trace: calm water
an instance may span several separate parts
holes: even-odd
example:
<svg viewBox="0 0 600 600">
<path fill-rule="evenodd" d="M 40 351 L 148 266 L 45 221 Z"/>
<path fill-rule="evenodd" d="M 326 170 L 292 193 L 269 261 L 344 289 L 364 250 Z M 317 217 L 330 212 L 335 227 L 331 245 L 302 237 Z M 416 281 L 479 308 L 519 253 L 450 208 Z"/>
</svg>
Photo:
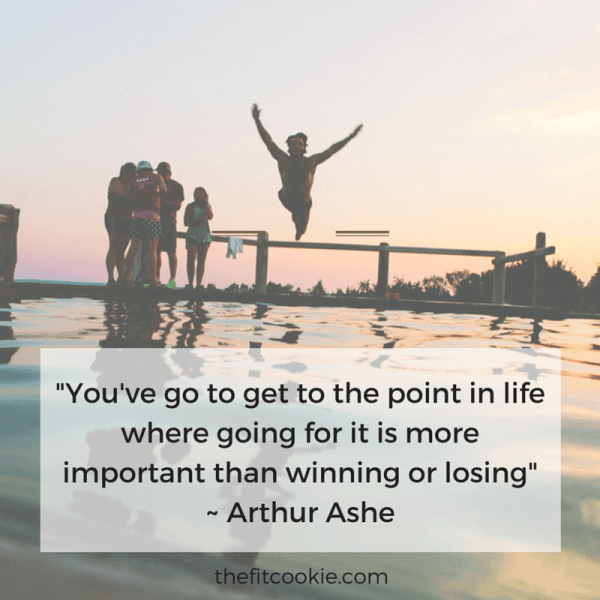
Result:
<svg viewBox="0 0 600 600">
<path fill-rule="evenodd" d="M 142 596 L 216 598 L 226 593 L 212 585 L 214 570 L 225 565 L 223 558 L 215 555 L 39 555 L 35 548 L 39 542 L 39 347 L 282 347 L 490 347 L 517 348 L 531 345 L 562 349 L 563 452 L 562 457 L 562 553 L 554 554 L 267 554 L 258 556 L 258 568 L 298 571 L 324 567 L 333 571 L 388 571 L 388 586 L 291 587 L 259 588 L 254 597 L 322 597 L 428 599 L 516 599 L 563 600 L 600 598 L 600 321 L 539 322 L 514 318 L 501 320 L 484 316 L 418 314 L 407 312 L 206 303 L 200 307 L 132 302 L 102 302 L 78 299 L 31 301 L 0 308 L 0 371 L 3 385 L 0 410 L 0 565 L 32 564 L 23 571 L 43 592 L 23 593 L 23 576 L 0 570 L 6 598 L 42 598 L 52 579 L 73 580 L 74 590 L 82 577 L 98 578 L 97 598 L 116 597 L 108 586 L 127 586 L 128 590 L 140 590 Z M 79 597 L 88 597 L 84 586 Z"/>
</svg>

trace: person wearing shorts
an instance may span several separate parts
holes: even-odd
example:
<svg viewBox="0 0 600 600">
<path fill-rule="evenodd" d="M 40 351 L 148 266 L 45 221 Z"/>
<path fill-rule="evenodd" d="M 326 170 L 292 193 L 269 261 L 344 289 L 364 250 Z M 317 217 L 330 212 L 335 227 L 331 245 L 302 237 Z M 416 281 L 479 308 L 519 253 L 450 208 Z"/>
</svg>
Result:
<svg viewBox="0 0 600 600">
<path fill-rule="evenodd" d="M 173 290 L 176 286 L 175 280 L 177 269 L 177 213 L 181 208 L 184 198 L 184 193 L 182 185 L 171 178 L 171 167 L 169 163 L 161 162 L 155 170 L 163 177 L 167 190 L 166 194 L 161 194 L 160 203 L 160 207 L 162 234 L 159 239 L 157 253 L 157 276 L 160 280 L 161 260 L 161 253 L 166 252 L 168 257 L 170 274 L 170 280 L 165 286 Z"/>
<path fill-rule="evenodd" d="M 133 205 L 133 216 L 130 229 L 131 243 L 126 259 L 126 265 L 125 280 L 126 284 L 131 285 L 132 275 L 137 253 L 143 243 L 142 268 L 142 278 L 146 279 L 152 287 L 158 287 L 160 284 L 156 276 L 156 257 L 158 241 L 162 231 L 160 215 L 160 195 L 168 190 L 161 175 L 153 172 L 151 164 L 146 161 L 142 161 L 137 166 L 138 172 L 128 186 L 125 199 Z"/>
<path fill-rule="evenodd" d="M 194 192 L 194 202 L 187 205 L 184 216 L 184 225 L 188 227 L 186 234 L 187 264 L 187 272 L 190 292 L 193 288 L 194 276 L 196 276 L 196 290 L 200 291 L 205 268 L 206 256 L 212 240 L 208 221 L 213 218 L 213 212 L 208 200 L 208 195 L 203 187 L 197 187 Z"/>
<path fill-rule="evenodd" d="M 130 231 L 132 208 L 125 200 L 126 189 L 136 173 L 136 165 L 132 163 L 126 163 L 121 167 L 119 176 L 111 179 L 108 189 L 108 205 L 105 214 L 105 225 L 109 238 L 109 248 L 106 258 L 106 265 L 108 276 L 107 286 L 112 286 L 117 283 L 114 278 L 114 272 L 116 267 L 119 281 L 123 280 L 125 268 L 125 251 L 130 239 Z"/>
<path fill-rule="evenodd" d="M 287 154 L 276 145 L 271 136 L 264 127 L 260 119 L 260 110 L 255 103 L 252 108 L 252 113 L 259 135 L 271 155 L 277 162 L 282 184 L 282 188 L 278 193 L 279 200 L 286 209 L 292 213 L 292 218 L 296 231 L 295 240 L 298 241 L 306 231 L 312 206 L 311 191 L 317 166 L 323 163 L 340 150 L 361 131 L 362 125 L 358 126 L 349 136 L 331 146 L 325 151 L 309 156 L 305 156 L 307 149 L 307 136 L 301 132 L 289 136 L 286 141 L 288 148 Z"/>
</svg>

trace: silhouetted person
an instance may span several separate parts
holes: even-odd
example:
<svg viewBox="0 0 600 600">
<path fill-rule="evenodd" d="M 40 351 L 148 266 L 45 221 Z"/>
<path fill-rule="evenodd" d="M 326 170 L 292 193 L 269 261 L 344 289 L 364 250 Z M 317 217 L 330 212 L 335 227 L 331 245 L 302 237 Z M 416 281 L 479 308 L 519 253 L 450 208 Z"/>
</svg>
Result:
<svg viewBox="0 0 600 600">
<path fill-rule="evenodd" d="M 157 277 L 160 281 L 161 259 L 161 253 L 166 252 L 168 256 L 170 277 L 166 287 L 170 289 L 176 289 L 176 284 L 175 279 L 177 271 L 177 213 L 181 208 L 184 198 L 184 191 L 182 185 L 178 182 L 172 179 L 170 163 L 165 162 L 161 162 L 155 171 L 162 176 L 167 189 L 166 193 L 161 194 L 160 199 L 161 224 L 162 234 L 158 241 L 157 254 Z"/>
<path fill-rule="evenodd" d="M 187 264 L 187 270 L 190 295 L 193 289 L 194 273 L 196 276 L 196 293 L 201 293 L 201 285 L 205 269 L 206 256 L 212 240 L 208 221 L 213 218 L 212 208 L 208 200 L 208 195 L 203 187 L 197 187 L 194 191 L 194 202 L 187 205 L 184 216 L 184 225 L 188 227 L 186 234 Z"/>
<path fill-rule="evenodd" d="M 162 232 L 161 223 L 160 202 L 161 194 L 167 193 L 167 188 L 161 175 L 153 173 L 151 164 L 146 161 L 139 161 L 137 168 L 137 174 L 130 182 L 125 195 L 125 201 L 133 203 L 133 215 L 130 232 L 131 240 L 130 248 L 127 254 L 124 279 L 126 285 L 131 286 L 132 282 L 132 276 L 136 255 L 143 242 L 144 252 L 142 258 L 142 273 L 145 272 L 152 288 L 161 287 L 156 274 L 156 260 L 158 241 Z"/>
<path fill-rule="evenodd" d="M 119 176 L 111 179 L 108 190 L 108 204 L 105 216 L 105 225 L 109 238 L 109 248 L 106 258 L 106 266 L 108 274 L 108 287 L 115 286 L 114 271 L 116 266 L 119 280 L 122 284 L 125 270 L 125 252 L 130 240 L 131 219 L 133 208 L 130 203 L 125 202 L 125 194 L 130 181 L 136 176 L 137 168 L 134 163 L 126 163 L 121 167 Z"/>
<path fill-rule="evenodd" d="M 296 234 L 295 239 L 299 240 L 306 230 L 312 205 L 311 191 L 317 166 L 325 161 L 341 149 L 360 132 L 362 125 L 358 126 L 347 138 L 333 145 L 323 152 L 306 157 L 307 135 L 300 133 L 289 136 L 286 142 L 288 146 L 288 154 L 281 150 L 273 141 L 270 135 L 265 129 L 260 120 L 260 110 L 255 103 L 252 108 L 252 115 L 255 121 L 259 134 L 273 157 L 277 161 L 282 183 L 282 188 L 278 193 L 280 201 L 292 214 L 292 219 L 296 227 Z"/>
</svg>

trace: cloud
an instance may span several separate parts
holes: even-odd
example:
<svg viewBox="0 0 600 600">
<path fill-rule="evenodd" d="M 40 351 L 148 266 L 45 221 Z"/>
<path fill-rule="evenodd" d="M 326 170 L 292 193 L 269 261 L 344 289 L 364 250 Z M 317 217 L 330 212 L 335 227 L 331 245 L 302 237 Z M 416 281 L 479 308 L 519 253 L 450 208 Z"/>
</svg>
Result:
<svg viewBox="0 0 600 600">
<path fill-rule="evenodd" d="M 482 131 L 505 134 L 538 136 L 571 135 L 598 135 L 600 131 L 600 88 L 596 88 L 591 92 L 580 94 L 572 94 L 566 97 L 549 101 L 537 106 L 517 109 L 491 116 L 478 128 Z"/>
<path fill-rule="evenodd" d="M 595 129 L 600 127 L 600 109 L 596 110 L 585 110 L 573 116 L 552 119 L 549 125 L 567 130 L 580 131 Z"/>
<path fill-rule="evenodd" d="M 583 182 L 598 181 L 599 174 L 598 167 L 600 164 L 600 154 L 595 154 L 583 155 L 579 154 L 571 157 L 562 157 L 562 162 L 560 166 L 550 166 L 539 173 L 540 177 L 567 185 L 578 185 Z M 600 422 L 600 417 L 596 419 Z"/>
<path fill-rule="evenodd" d="M 575 70 L 565 69 L 550 73 L 546 72 L 526 77 L 512 79 L 499 90 L 505 95 L 512 96 L 518 96 L 562 92 L 585 91 L 596 87 L 600 78 L 600 65 L 593 65 L 581 70 Z"/>
</svg>

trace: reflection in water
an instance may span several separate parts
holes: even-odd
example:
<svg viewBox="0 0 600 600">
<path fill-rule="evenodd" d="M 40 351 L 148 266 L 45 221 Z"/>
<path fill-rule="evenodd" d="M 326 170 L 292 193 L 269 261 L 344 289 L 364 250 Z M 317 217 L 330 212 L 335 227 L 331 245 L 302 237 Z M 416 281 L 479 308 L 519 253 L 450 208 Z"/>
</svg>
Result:
<svg viewBox="0 0 600 600">
<path fill-rule="evenodd" d="M 288 331 L 280 338 L 268 338 L 272 341 L 280 341 L 284 343 L 284 344 L 293 345 L 297 344 L 299 339 L 302 332 L 300 331 Z"/>
<path fill-rule="evenodd" d="M 187 303 L 188 310 L 182 313 L 175 305 L 160 305 L 150 299 L 142 299 L 122 301 L 109 301 L 105 303 L 104 324 L 107 334 L 106 338 L 100 341 L 100 346 L 106 348 L 165 348 L 173 330 L 177 335 L 175 347 L 186 348 L 194 348 L 197 344 L 198 338 L 202 335 L 204 326 L 209 320 L 208 311 L 204 309 L 202 302 Z"/>
<path fill-rule="evenodd" d="M 542 330 L 541 320 L 536 319 L 533 324 L 533 330 L 531 336 L 531 343 L 534 344 L 540 344 L 540 334 Z"/>
<path fill-rule="evenodd" d="M 147 299 L 133 299 L 125 301 L 110 301 L 105 304 L 105 324 L 108 334 L 106 338 L 100 342 L 100 346 L 106 348 L 159 348 L 165 346 L 164 339 L 153 339 L 153 335 L 159 330 L 162 320 L 157 303 Z"/>
<path fill-rule="evenodd" d="M 75 489 L 72 494 L 72 501 L 66 504 L 69 511 L 91 521 L 99 521 L 105 524 L 123 529 L 128 527 L 147 536 L 152 536 L 158 523 L 157 518 L 147 510 L 141 510 L 127 504 L 123 500 L 112 497 L 110 493 L 104 491 L 100 492 L 93 490 L 81 490 Z M 119 428 L 109 430 L 95 430 L 88 433 L 85 440 L 89 450 L 87 466 L 101 470 L 104 466 L 109 465 L 113 468 L 119 470 L 126 467 L 132 468 L 143 467 L 155 461 L 154 449 L 157 443 L 145 443 L 126 444 Z"/>
<path fill-rule="evenodd" d="M 272 341 L 279 341 L 285 344 L 289 345 L 293 345 L 297 344 L 302 332 L 301 328 L 299 326 L 292 323 L 281 323 L 265 322 L 264 324 L 277 327 L 282 327 L 288 329 L 282 337 L 274 337 L 268 338 Z"/>
<path fill-rule="evenodd" d="M 198 337 L 202 335 L 204 326 L 209 320 L 208 311 L 203 308 L 203 302 L 201 302 L 187 304 L 190 309 L 188 312 L 189 320 L 183 320 L 179 329 L 179 334 L 175 345 L 180 348 L 195 348 Z"/>
<path fill-rule="evenodd" d="M 492 331 L 496 331 L 500 330 L 501 326 L 505 321 L 505 317 L 499 317 L 493 321 L 490 325 L 490 330 Z"/>
<path fill-rule="evenodd" d="M 114 389 L 114 394 L 106 394 L 110 398 L 116 398 L 115 380 L 119 382 L 130 401 L 141 396 L 140 391 L 146 387 L 152 388 L 158 398 L 163 397 L 167 383 L 178 378 L 166 361 L 167 350 L 155 351 L 155 347 L 164 348 L 166 340 L 176 321 L 173 317 L 172 307 L 165 310 L 160 314 L 158 306 L 147 303 L 134 302 L 130 303 L 116 303 L 106 308 L 116 326 L 109 328 L 109 343 L 118 347 L 111 353 L 97 351 L 91 368 L 98 373 L 96 380 L 99 388 Z M 139 509 L 111 496 L 108 490 L 99 492 L 75 490 L 67 506 L 68 510 L 88 520 L 99 520 L 122 529 L 128 528 L 151 538 L 160 524 L 157 516 L 147 510 Z M 155 452 L 158 442 L 145 438 L 142 442 L 127 443 L 120 428 L 94 430 L 88 433 L 85 440 L 88 446 L 88 467 L 100 470 L 105 466 L 118 470 L 125 468 L 135 469 L 157 463 Z M 171 466 L 180 462 L 191 452 L 191 443 L 165 443 L 160 450 L 160 458 Z M 193 356 L 184 357 L 178 352 L 175 357 L 186 369 L 193 370 Z M 142 346 L 132 359 L 127 346 L 141 341 Z M 152 337 L 160 331 L 157 338 Z M 105 345 L 106 339 L 99 343 Z"/>
<path fill-rule="evenodd" d="M 9 305 L 0 306 L 0 344 L 5 341 L 14 340 L 14 333 L 12 328 L 10 325 L 12 318 Z M 18 346 L 4 346 L 0 345 L 0 364 L 9 364 L 12 357 L 18 350 Z"/>
<path fill-rule="evenodd" d="M 255 312 L 253 316 L 254 319 L 260 320 L 264 317 L 271 307 L 268 305 L 261 303 L 257 303 L 255 308 Z"/>
<path fill-rule="evenodd" d="M 257 484 L 240 482 L 223 484 L 219 496 L 225 500 L 222 509 L 229 512 L 236 501 L 243 506 L 259 506 L 263 503 L 277 502 L 278 506 L 285 507 L 288 502 L 294 498 L 294 494 L 286 489 L 280 484 L 274 481 Z M 241 523 L 239 519 L 233 519 L 230 526 L 230 532 L 232 537 L 238 540 L 238 545 L 222 554 L 240 564 L 254 565 L 260 552 L 249 552 L 247 548 L 253 548 L 259 545 L 264 548 L 270 538 L 272 523 L 268 522 L 256 521 L 251 524 Z M 263 468 L 271 467 L 281 474 L 285 465 L 292 456 L 308 453 L 312 454 L 335 449 L 335 444 L 328 444 L 319 447 L 299 448 L 282 448 L 278 443 L 260 443 L 258 454 L 249 462 L 249 469 L 255 469 L 257 473 L 261 473 Z"/>
</svg>

